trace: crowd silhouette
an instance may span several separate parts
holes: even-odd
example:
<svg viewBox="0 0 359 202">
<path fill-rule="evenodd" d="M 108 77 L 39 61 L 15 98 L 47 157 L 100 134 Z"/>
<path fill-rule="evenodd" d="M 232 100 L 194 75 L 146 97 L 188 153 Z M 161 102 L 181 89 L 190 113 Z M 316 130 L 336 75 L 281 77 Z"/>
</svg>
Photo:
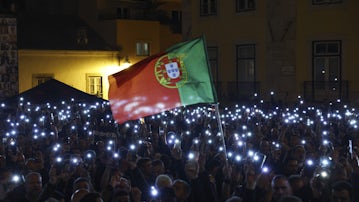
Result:
<svg viewBox="0 0 359 202">
<path fill-rule="evenodd" d="M 358 112 L 355 106 L 347 105 L 339 101 L 319 104 L 309 104 L 298 97 L 298 102 L 287 105 L 271 102 L 255 101 L 244 104 L 200 104 L 178 108 L 118 125 L 112 117 L 109 102 L 79 103 L 72 99 L 55 103 L 33 104 L 29 101 L 19 98 L 16 107 L 4 102 L 0 107 L 1 124 L 0 165 L 0 201 L 103 201 L 107 202 L 124 201 L 166 201 L 199 202 L 242 201 L 246 202 L 299 201 L 307 202 L 322 201 L 359 201 L 359 161 Z"/>
</svg>

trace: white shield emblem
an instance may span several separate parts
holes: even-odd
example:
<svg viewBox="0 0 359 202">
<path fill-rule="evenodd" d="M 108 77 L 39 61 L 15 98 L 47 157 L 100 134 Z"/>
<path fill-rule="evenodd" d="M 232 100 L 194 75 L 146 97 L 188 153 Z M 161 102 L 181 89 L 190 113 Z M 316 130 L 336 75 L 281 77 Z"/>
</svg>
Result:
<svg viewBox="0 0 359 202">
<path fill-rule="evenodd" d="M 165 64 L 166 71 L 169 78 L 174 79 L 178 78 L 180 75 L 180 73 L 177 62 L 170 62 L 172 63 Z"/>
</svg>

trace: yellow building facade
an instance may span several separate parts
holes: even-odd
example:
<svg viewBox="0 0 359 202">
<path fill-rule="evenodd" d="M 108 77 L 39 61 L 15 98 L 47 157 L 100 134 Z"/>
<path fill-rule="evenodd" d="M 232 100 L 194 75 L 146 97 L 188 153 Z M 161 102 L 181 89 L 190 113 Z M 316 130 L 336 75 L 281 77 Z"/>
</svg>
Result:
<svg viewBox="0 0 359 202">
<path fill-rule="evenodd" d="M 297 90 L 301 89 L 303 81 L 316 80 L 316 71 L 321 71 L 317 77 L 323 77 L 330 82 L 324 87 L 319 84 L 318 88 L 323 88 L 316 91 L 314 96 L 321 97 L 328 95 L 328 97 L 334 97 L 341 94 L 344 98 L 346 97 L 353 102 L 357 102 L 359 98 L 359 80 L 357 79 L 359 62 L 356 55 L 359 51 L 359 27 L 356 25 L 359 18 L 359 14 L 357 10 L 359 7 L 359 1 L 339 1 L 335 4 L 312 5 L 310 1 L 297 1 L 296 56 L 297 60 L 296 64 L 297 86 Z M 334 50 L 321 53 L 316 53 L 315 47 L 319 49 L 321 45 L 332 45 L 338 47 L 338 51 Z M 321 66 L 316 70 L 316 63 Z M 324 58 L 321 62 L 320 56 Z"/>
<path fill-rule="evenodd" d="M 83 1 L 81 5 L 84 10 L 80 12 L 80 17 L 99 35 L 108 43 L 112 45 L 112 49 L 108 50 L 94 49 L 94 48 L 86 50 L 85 46 L 80 49 L 64 50 L 55 47 L 54 50 L 43 49 L 19 48 L 18 53 L 19 83 L 19 93 L 23 92 L 51 78 L 56 79 L 64 83 L 87 93 L 96 95 L 108 100 L 108 76 L 121 70 L 128 67 L 128 62 L 133 64 L 153 54 L 157 53 L 182 40 L 182 34 L 173 32 L 168 24 L 161 23 L 157 20 L 135 19 L 131 16 L 124 18 L 120 16 L 113 16 L 112 12 L 125 9 L 130 13 L 131 9 L 127 4 L 118 4 L 122 1 Z M 90 44 L 92 40 L 86 36 L 87 30 L 80 32 L 82 38 L 78 39 L 84 40 L 85 45 Z M 114 17 L 107 19 L 102 19 L 97 16 L 91 16 L 99 13 L 109 15 Z M 169 1 L 170 3 L 163 8 L 174 9 L 173 3 L 178 5 L 179 1 Z M 77 29 L 77 37 L 80 33 Z M 84 9 L 88 6 L 88 10 Z"/>
<path fill-rule="evenodd" d="M 121 68 L 118 63 L 117 52 L 105 51 L 77 51 L 47 50 L 49 51 L 41 50 L 19 50 L 19 89 L 20 93 L 29 89 L 51 78 L 58 80 L 80 90 L 91 94 L 95 94 L 106 99 L 107 97 L 107 91 L 103 89 L 108 89 L 109 85 L 107 79 L 108 76 L 121 70 Z M 91 82 L 101 82 L 102 89 L 99 89 L 90 83 Z M 93 91 L 89 90 L 90 85 L 94 87 Z"/>
<path fill-rule="evenodd" d="M 200 35 L 204 35 L 207 40 L 208 52 L 214 79 L 216 83 L 217 93 L 225 100 L 235 101 L 253 99 L 257 96 L 267 100 L 274 99 L 284 101 L 295 101 L 300 96 L 312 101 L 343 100 L 356 101 L 359 97 L 358 92 L 359 84 L 356 76 L 359 63 L 355 56 L 359 46 L 358 38 L 359 34 L 358 26 L 354 26 L 359 16 L 357 10 L 359 6 L 359 1 L 326 0 L 322 1 L 314 0 L 285 0 L 271 1 L 249 0 L 223 1 L 183 1 L 183 34 L 186 39 Z"/>
</svg>

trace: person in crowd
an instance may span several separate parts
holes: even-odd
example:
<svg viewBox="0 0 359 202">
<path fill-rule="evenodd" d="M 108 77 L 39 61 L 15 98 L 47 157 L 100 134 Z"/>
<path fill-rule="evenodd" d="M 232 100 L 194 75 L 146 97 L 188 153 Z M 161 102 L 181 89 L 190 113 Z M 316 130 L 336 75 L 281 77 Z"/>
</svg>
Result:
<svg viewBox="0 0 359 202">
<path fill-rule="evenodd" d="M 86 194 L 80 198 L 79 202 L 103 202 L 103 200 L 101 194 L 96 192 L 91 192 Z"/>
<path fill-rule="evenodd" d="M 81 188 L 76 190 L 72 193 L 70 201 L 73 202 L 80 202 L 82 198 L 88 194 L 89 193 L 91 193 L 86 189 Z"/>
<path fill-rule="evenodd" d="M 351 202 L 353 201 L 353 197 L 352 196 L 353 192 L 352 185 L 346 181 L 336 181 L 332 186 L 331 202 Z"/>
<path fill-rule="evenodd" d="M 109 201 L 120 200 L 118 199 L 125 200 L 122 198 L 131 197 L 132 190 L 136 188 L 131 186 L 130 181 L 131 180 L 129 180 L 120 174 L 119 169 L 114 168 L 110 174 L 104 173 L 103 176 L 104 181 L 108 183 L 107 184 L 105 188 L 103 189 L 101 193 L 104 201 Z M 104 170 L 107 172 L 108 170 L 109 169 Z M 106 178 L 110 178 L 109 180 Z"/>
<path fill-rule="evenodd" d="M 129 193 L 125 191 L 115 191 L 112 198 L 111 202 L 131 202 L 131 200 L 130 193 Z M 108 199 L 107 201 L 109 201 Z"/>
<path fill-rule="evenodd" d="M 174 191 L 171 187 L 163 187 L 158 190 L 158 196 L 155 198 L 160 202 L 176 202 L 176 197 Z"/>
<path fill-rule="evenodd" d="M 130 180 L 131 178 L 131 184 L 137 187 L 141 190 L 142 196 L 142 200 L 147 200 L 152 197 L 151 196 L 150 192 L 151 190 L 151 186 L 153 186 L 155 181 L 155 179 L 152 172 L 152 160 L 148 157 L 143 157 L 137 160 L 137 167 L 132 170 Z"/>
<path fill-rule="evenodd" d="M 283 166 L 282 171 L 283 174 L 288 177 L 292 175 L 293 175 L 299 174 L 300 171 L 298 163 L 298 160 L 297 160 L 293 158 L 289 157 L 285 159 L 284 160 L 284 161 L 282 165 Z"/>
<path fill-rule="evenodd" d="M 302 201 L 299 197 L 288 195 L 287 196 L 283 196 L 280 200 L 279 202 L 302 202 Z"/>
<path fill-rule="evenodd" d="M 11 192 L 17 185 L 17 179 L 13 179 L 18 175 L 14 175 L 9 168 L 0 168 L 0 201 L 3 201 L 9 192 Z"/>
<path fill-rule="evenodd" d="M 85 189 L 89 191 L 90 193 L 93 190 L 92 185 L 92 184 L 88 178 L 82 177 L 78 177 L 73 183 L 72 190 L 75 191 L 79 189 Z"/>
<path fill-rule="evenodd" d="M 152 162 L 153 175 L 157 177 L 158 175 L 165 174 L 166 169 L 164 164 L 162 160 L 160 159 L 154 159 Z"/>
<path fill-rule="evenodd" d="M 41 173 L 33 172 L 29 172 L 25 177 L 25 181 L 23 185 L 16 188 L 8 194 L 8 198 L 4 200 L 13 202 L 18 201 L 22 201 L 27 202 L 25 201 L 34 202 L 39 201 L 42 190 L 42 178 L 40 174 Z"/>
<path fill-rule="evenodd" d="M 251 202 L 266 201 L 298 201 L 298 197 L 302 202 L 350 200 L 357 201 L 359 184 L 359 168 L 358 164 L 359 140 L 357 136 L 357 111 L 338 105 L 307 105 L 299 103 L 289 106 L 261 103 L 257 100 L 242 106 L 237 105 L 219 108 L 220 117 L 222 125 L 218 124 L 216 109 L 211 105 L 194 105 L 171 110 L 139 120 L 134 120 L 118 125 L 112 118 L 109 103 L 80 104 L 72 101 L 59 104 L 34 105 L 23 103 L 15 106 L 13 111 L 0 108 L 0 128 L 3 140 L 0 145 L 0 197 L 5 201 L 44 201 L 48 200 L 69 201 L 76 191 L 81 190 L 88 195 L 86 200 L 121 201 L 141 202 L 147 200 L 170 201 L 176 200 L 186 202 L 239 200 Z M 9 179 L 14 173 L 25 178 L 16 182 Z M 158 193 L 155 197 L 151 192 L 154 187 Z"/>
<path fill-rule="evenodd" d="M 155 180 L 155 187 L 159 189 L 167 187 L 171 187 L 172 185 L 172 180 L 168 175 L 162 174 L 160 175 L 158 175 Z"/>
<path fill-rule="evenodd" d="M 172 187 L 175 193 L 176 199 L 177 202 L 187 202 L 188 200 L 188 198 L 191 192 L 191 188 L 189 184 L 185 180 L 177 179 L 173 181 Z"/>
<path fill-rule="evenodd" d="M 275 202 L 279 202 L 283 196 L 292 195 L 292 188 L 287 178 L 288 177 L 286 177 L 282 175 L 276 175 L 272 180 L 271 184 L 272 190 L 272 201 Z"/>
<path fill-rule="evenodd" d="M 290 186 L 292 189 L 293 195 L 296 196 L 300 197 L 303 191 L 304 185 L 304 181 L 301 175 L 291 175 L 290 177 L 289 175 L 288 181 L 290 185 Z"/>
<path fill-rule="evenodd" d="M 236 196 L 233 196 L 229 198 L 224 202 L 243 202 L 243 201 L 240 197 Z"/>
</svg>

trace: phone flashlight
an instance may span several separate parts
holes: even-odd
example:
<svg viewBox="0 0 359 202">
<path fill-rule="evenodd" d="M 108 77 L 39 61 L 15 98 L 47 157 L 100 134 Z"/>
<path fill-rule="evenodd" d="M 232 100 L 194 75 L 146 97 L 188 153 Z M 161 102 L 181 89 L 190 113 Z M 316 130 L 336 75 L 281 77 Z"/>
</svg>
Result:
<svg viewBox="0 0 359 202">
<path fill-rule="evenodd" d="M 352 140 L 349 140 L 349 151 L 351 159 L 353 159 L 353 149 Z"/>
<path fill-rule="evenodd" d="M 91 159 L 92 158 L 92 154 L 90 153 L 89 152 L 86 156 L 86 158 Z"/>
<path fill-rule="evenodd" d="M 323 178 L 327 178 L 329 176 L 328 172 L 324 170 L 325 171 L 321 171 L 320 174 L 320 176 Z"/>
<path fill-rule="evenodd" d="M 151 186 L 151 190 L 150 191 L 152 196 L 154 197 L 158 196 L 159 193 L 157 189 L 153 186 Z"/>
<path fill-rule="evenodd" d="M 326 158 L 323 158 L 321 161 L 321 166 L 324 167 L 328 167 L 330 164 L 330 160 Z"/>
<path fill-rule="evenodd" d="M 268 173 L 270 171 L 269 167 L 265 166 L 263 166 L 262 169 L 262 173 Z"/>
<path fill-rule="evenodd" d="M 194 153 L 191 152 L 188 154 L 188 158 L 189 160 L 193 160 L 195 156 Z"/>
<path fill-rule="evenodd" d="M 19 183 L 20 181 L 20 176 L 16 174 L 14 174 L 11 179 L 11 181 L 15 183 Z"/>
<path fill-rule="evenodd" d="M 56 160 L 57 163 L 61 163 L 63 159 L 61 158 L 63 157 L 57 157 Z"/>
<path fill-rule="evenodd" d="M 74 164 L 80 163 L 78 162 L 80 161 L 76 158 L 74 158 L 70 161 Z"/>
<path fill-rule="evenodd" d="M 130 150 L 135 150 L 136 148 L 137 147 L 133 144 L 130 145 Z"/>
<path fill-rule="evenodd" d="M 309 166 L 313 166 L 314 165 L 314 161 L 310 159 L 309 158 L 306 162 L 307 165 Z"/>
<path fill-rule="evenodd" d="M 119 158 L 119 154 L 118 153 L 114 153 L 113 156 L 115 158 Z"/>
<path fill-rule="evenodd" d="M 235 158 L 236 161 L 239 162 L 243 159 L 242 158 L 240 155 L 236 155 Z"/>
</svg>

